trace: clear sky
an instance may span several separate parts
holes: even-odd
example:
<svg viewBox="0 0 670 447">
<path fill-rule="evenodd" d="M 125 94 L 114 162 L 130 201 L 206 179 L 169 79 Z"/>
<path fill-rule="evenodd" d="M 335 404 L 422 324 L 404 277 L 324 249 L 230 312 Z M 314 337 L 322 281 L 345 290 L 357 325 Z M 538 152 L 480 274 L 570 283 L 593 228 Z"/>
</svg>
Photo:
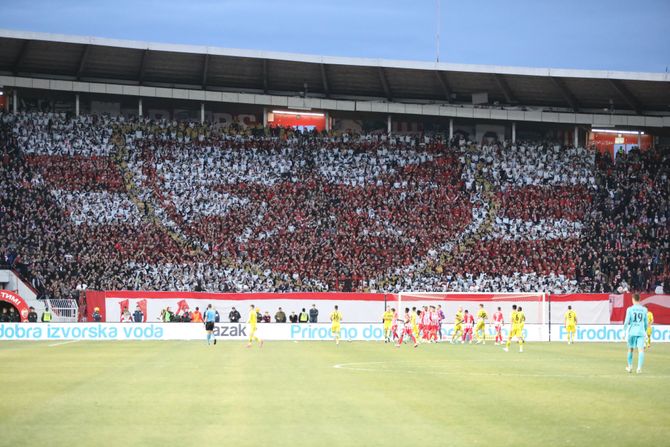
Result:
<svg viewBox="0 0 670 447">
<path fill-rule="evenodd" d="M 436 58 L 436 0 L 173 0 L 148 1 L 126 0 L 0 0 L 0 27 L 10 29 L 172 43 L 191 44 L 312 54 L 430 61 Z M 441 62 L 521 66 L 664 72 L 670 64 L 670 0 L 441 0 Z"/>
</svg>

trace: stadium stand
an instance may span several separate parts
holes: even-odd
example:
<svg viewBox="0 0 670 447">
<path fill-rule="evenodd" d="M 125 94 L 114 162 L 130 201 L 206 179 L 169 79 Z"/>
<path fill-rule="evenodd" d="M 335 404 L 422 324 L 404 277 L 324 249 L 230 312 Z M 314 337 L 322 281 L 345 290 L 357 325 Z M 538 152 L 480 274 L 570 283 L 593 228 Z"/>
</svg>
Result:
<svg viewBox="0 0 670 447">
<path fill-rule="evenodd" d="M 2 114 L 1 146 L 2 234 L 0 241 L 4 262 L 20 270 L 46 297 L 67 298 L 85 285 L 96 289 L 248 291 L 325 291 L 329 290 L 430 291 L 495 291 L 608 292 L 620 290 L 649 290 L 669 279 L 670 156 L 661 149 L 618 155 L 615 160 L 589 149 L 559 145 L 553 142 L 507 142 L 479 145 L 422 136 L 392 138 L 382 135 L 302 134 L 286 129 L 251 129 L 223 128 L 192 122 L 33 113 Z"/>
</svg>

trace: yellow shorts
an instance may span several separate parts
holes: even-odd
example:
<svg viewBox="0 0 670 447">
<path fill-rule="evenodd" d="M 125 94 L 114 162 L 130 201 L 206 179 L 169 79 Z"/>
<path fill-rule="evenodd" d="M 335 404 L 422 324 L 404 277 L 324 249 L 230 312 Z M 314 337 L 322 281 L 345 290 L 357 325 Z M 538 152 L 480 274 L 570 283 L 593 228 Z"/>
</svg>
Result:
<svg viewBox="0 0 670 447">
<path fill-rule="evenodd" d="M 485 324 L 483 323 L 479 323 L 481 324 L 477 324 L 475 328 L 475 331 L 485 330 Z"/>
<path fill-rule="evenodd" d="M 462 332 L 462 324 L 458 324 L 454 326 L 454 333 L 458 332 Z"/>
<path fill-rule="evenodd" d="M 341 327 L 340 324 L 333 324 L 331 328 L 331 332 L 334 333 L 339 333 L 341 331 Z"/>
<path fill-rule="evenodd" d="M 384 327 L 384 331 L 387 331 L 391 329 L 391 327 L 392 323 L 390 322 L 384 322 L 383 329 Z"/>
<path fill-rule="evenodd" d="M 566 325 L 566 331 L 569 332 L 575 332 L 576 330 L 576 325 L 572 324 L 568 325 Z"/>
<path fill-rule="evenodd" d="M 649 336 L 650 337 L 652 333 L 652 327 L 648 327 L 647 332 L 646 330 L 647 336 Z"/>
<path fill-rule="evenodd" d="M 509 338 L 518 337 L 522 337 L 523 326 L 513 326 L 510 331 L 509 336 Z"/>
</svg>

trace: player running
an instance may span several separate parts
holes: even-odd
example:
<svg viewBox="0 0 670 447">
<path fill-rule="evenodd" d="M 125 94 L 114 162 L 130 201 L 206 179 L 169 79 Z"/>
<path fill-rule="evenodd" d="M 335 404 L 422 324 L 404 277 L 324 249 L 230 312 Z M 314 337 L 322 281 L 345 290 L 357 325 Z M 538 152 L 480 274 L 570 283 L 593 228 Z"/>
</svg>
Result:
<svg viewBox="0 0 670 447">
<path fill-rule="evenodd" d="M 502 327 L 504 323 L 504 317 L 500 307 L 498 307 L 496 312 L 494 313 L 492 318 L 494 323 L 495 335 L 495 345 L 502 344 L 503 340 L 502 331 Z"/>
<path fill-rule="evenodd" d="M 213 334 L 214 325 L 216 317 L 216 311 L 212 308 L 212 304 L 208 304 L 207 308 L 204 314 L 205 328 L 207 336 L 207 343 L 209 346 L 213 338 L 213 344 L 216 345 L 217 341 Z"/>
<path fill-rule="evenodd" d="M 258 318 L 259 312 L 252 303 L 250 306 L 250 311 L 247 323 L 248 323 L 250 335 L 249 336 L 249 341 L 247 345 L 248 348 L 252 346 L 253 341 L 259 341 L 259 347 L 263 347 L 263 340 L 256 336 Z"/>
<path fill-rule="evenodd" d="M 463 324 L 464 328 L 463 332 L 462 341 L 464 343 L 469 340 L 470 345 L 473 340 L 473 335 L 474 317 L 469 313 L 467 309 L 465 309 L 463 317 Z"/>
<path fill-rule="evenodd" d="M 523 330 L 525 323 L 525 315 L 522 310 L 520 306 L 513 305 L 511 314 L 510 318 L 511 322 L 511 328 L 506 345 L 503 349 L 505 352 L 509 352 L 509 347 L 511 343 L 512 338 L 517 338 L 519 343 L 519 352 L 523 352 L 523 345 L 524 341 L 523 336 Z"/>
<path fill-rule="evenodd" d="M 391 342 L 391 338 L 392 334 L 391 330 L 395 312 L 395 310 L 387 307 L 385 312 L 384 312 L 382 317 L 384 333 L 384 342 L 386 343 Z"/>
<path fill-rule="evenodd" d="M 647 311 L 647 323 L 645 350 L 649 349 L 651 345 L 652 327 L 654 321 L 654 317 L 652 312 L 648 310 Z"/>
<path fill-rule="evenodd" d="M 453 344 L 459 335 L 462 335 L 463 325 L 462 327 L 463 319 L 463 312 L 462 307 L 459 307 L 457 312 L 455 316 L 453 333 L 452 336 L 451 343 Z"/>
<path fill-rule="evenodd" d="M 419 328 L 417 323 L 418 315 L 416 307 L 412 307 L 412 312 L 411 310 L 410 316 L 412 328 L 415 338 L 417 338 L 418 340 L 419 334 Z"/>
<path fill-rule="evenodd" d="M 637 374 L 641 373 L 642 368 L 644 361 L 645 352 L 644 348 L 645 344 L 645 338 L 648 325 L 647 310 L 644 306 L 640 305 L 640 297 L 638 293 L 633 296 L 633 305 L 627 309 L 624 324 L 624 329 L 628 344 L 628 354 L 626 372 L 632 373 L 633 354 L 636 346 L 638 350 L 638 357 Z"/>
<path fill-rule="evenodd" d="M 485 329 L 485 325 L 488 315 L 484 308 L 484 304 L 480 304 L 479 309 L 477 315 L 477 320 L 474 334 L 478 344 L 485 344 L 486 334 Z"/>
<path fill-rule="evenodd" d="M 567 311 L 564 316 L 566 330 L 568 338 L 568 344 L 573 344 L 575 336 L 577 321 L 577 316 L 575 312 L 569 304 Z"/>
<path fill-rule="evenodd" d="M 341 329 L 342 314 L 338 309 L 338 305 L 334 305 L 334 311 L 330 314 L 331 328 L 331 332 L 335 338 L 336 345 L 339 345 Z"/>
<path fill-rule="evenodd" d="M 403 341 L 405 335 L 409 336 L 414 342 L 415 349 L 418 345 L 418 341 L 414 334 L 414 328 L 413 330 L 412 320 L 409 308 L 405 308 L 404 327 L 401 335 L 395 347 L 400 347 Z"/>
</svg>

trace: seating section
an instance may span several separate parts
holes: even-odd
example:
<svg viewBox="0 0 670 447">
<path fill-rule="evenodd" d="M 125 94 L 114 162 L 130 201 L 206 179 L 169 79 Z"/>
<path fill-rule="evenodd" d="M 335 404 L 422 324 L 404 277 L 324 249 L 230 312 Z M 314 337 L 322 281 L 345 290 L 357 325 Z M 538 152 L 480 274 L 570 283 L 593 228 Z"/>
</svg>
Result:
<svg viewBox="0 0 670 447">
<path fill-rule="evenodd" d="M 196 123 L 87 117 L 69 118 L 53 114 L 3 114 L 0 141 L 3 157 L 0 185 L 3 190 L 1 247 L 5 260 L 22 269 L 47 296 L 65 297 L 82 284 L 100 289 L 247 291 L 316 291 L 349 289 L 390 291 L 549 291 L 553 292 L 647 290 L 668 279 L 669 155 L 664 149 L 617 156 L 616 162 L 589 149 L 558 146 L 550 142 L 499 143 L 487 146 L 450 144 L 436 137 L 389 137 L 376 135 L 304 135 L 287 130 L 246 134 Z"/>
</svg>

